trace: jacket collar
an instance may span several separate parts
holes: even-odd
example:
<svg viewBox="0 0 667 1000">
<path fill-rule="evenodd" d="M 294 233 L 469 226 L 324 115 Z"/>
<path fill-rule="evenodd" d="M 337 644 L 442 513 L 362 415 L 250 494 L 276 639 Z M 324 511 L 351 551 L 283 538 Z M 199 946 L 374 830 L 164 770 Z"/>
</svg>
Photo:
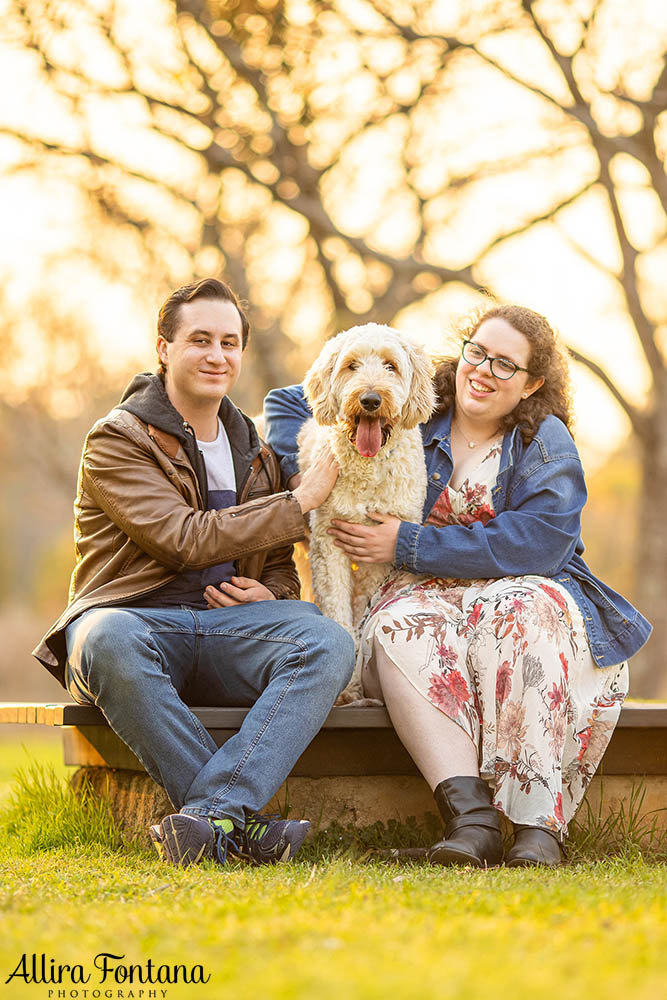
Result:
<svg viewBox="0 0 667 1000">
<path fill-rule="evenodd" d="M 452 416 L 454 411 L 451 408 L 444 413 L 434 414 L 422 428 L 422 435 L 424 446 L 428 446 L 436 442 L 450 444 Z"/>
<path fill-rule="evenodd" d="M 158 432 L 156 437 L 167 454 L 175 457 L 175 440 L 182 445 L 201 482 L 203 473 L 194 435 L 181 415 L 172 404 L 166 392 L 163 379 L 158 373 L 142 373 L 135 376 L 123 394 L 118 407 L 131 413 Z M 219 416 L 228 435 L 238 490 L 242 488 L 253 460 L 260 452 L 260 442 L 253 422 L 225 396 L 220 403 Z M 206 483 L 200 482 L 202 493 L 206 496 Z"/>
<path fill-rule="evenodd" d="M 435 415 L 423 426 L 422 431 L 423 442 L 425 447 L 435 444 L 444 448 L 451 457 L 451 427 L 453 415 L 453 408 L 450 408 L 447 412 Z M 508 472 L 514 463 L 515 449 L 516 442 L 521 440 L 518 427 L 514 427 L 511 431 L 504 435 L 498 475 L 500 476 Z"/>
</svg>

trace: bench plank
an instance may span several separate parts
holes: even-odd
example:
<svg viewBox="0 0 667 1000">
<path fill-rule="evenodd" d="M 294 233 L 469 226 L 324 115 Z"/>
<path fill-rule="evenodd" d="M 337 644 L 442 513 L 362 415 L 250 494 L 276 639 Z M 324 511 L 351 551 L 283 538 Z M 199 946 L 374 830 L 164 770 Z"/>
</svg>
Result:
<svg viewBox="0 0 667 1000">
<path fill-rule="evenodd" d="M 32 704 L 18 703 L 0 703 L 0 723 L 24 723 L 57 726 L 72 726 L 108 725 L 100 710 L 93 706 L 86 706 L 73 703 L 54 703 Z M 392 727 L 388 713 L 384 707 L 366 707 L 345 706 L 333 708 L 322 728 L 380 729 Z M 627 702 L 622 708 L 617 728 L 642 729 L 655 729 L 667 726 L 667 703 L 651 702 Z M 249 709 L 234 707 L 205 707 L 194 706 L 192 711 L 207 729 L 239 729 Z"/>
<path fill-rule="evenodd" d="M 54 726 L 75 726 L 108 725 L 102 713 L 96 706 L 79 705 L 74 703 L 29 705 L 20 703 L 0 703 L 0 723 L 30 723 Z M 383 707 L 362 707 L 346 706 L 333 709 L 324 724 L 324 728 L 392 728 L 388 713 Z M 248 712 L 249 708 L 196 706 L 191 710 L 207 729 L 239 729 Z"/>
<path fill-rule="evenodd" d="M 418 771 L 408 753 L 392 729 L 330 728 L 320 731 L 291 771 L 294 776 L 321 777 L 340 775 L 416 775 Z M 667 729 L 617 730 L 613 734 L 599 772 L 610 775 L 667 775 Z M 71 765 L 103 766 L 133 770 L 144 770 L 128 747 L 106 726 L 63 727 L 65 756 L 65 763 Z M 212 739 L 219 746 L 236 733 L 237 729 L 209 729 Z"/>
<path fill-rule="evenodd" d="M 340 775 L 414 775 L 418 773 L 412 760 L 393 730 L 388 714 L 384 708 L 347 706 L 333 709 L 319 732 L 292 770 L 293 776 L 320 777 Z M 143 770 L 135 756 L 110 728 L 97 707 L 72 704 L 40 704 L 6 703 L 0 705 L 0 722 L 40 724 L 63 727 L 66 764 Z M 623 706 L 619 722 L 606 753 L 600 771 L 608 775 L 667 775 L 667 704 L 631 702 Z M 238 731 L 248 712 L 246 708 L 194 707 L 193 711 L 219 746 Z"/>
</svg>

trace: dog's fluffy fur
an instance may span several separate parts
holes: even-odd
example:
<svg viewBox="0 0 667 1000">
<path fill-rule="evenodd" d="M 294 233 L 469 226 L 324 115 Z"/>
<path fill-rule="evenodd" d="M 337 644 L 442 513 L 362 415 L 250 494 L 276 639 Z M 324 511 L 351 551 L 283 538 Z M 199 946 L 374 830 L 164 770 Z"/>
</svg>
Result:
<svg viewBox="0 0 667 1000">
<path fill-rule="evenodd" d="M 326 533 L 332 518 L 367 524 L 375 523 L 365 515 L 369 511 L 391 514 L 407 521 L 420 522 L 427 484 L 426 468 L 419 424 L 429 418 L 435 404 L 431 363 L 423 349 L 391 327 L 370 324 L 345 331 L 328 341 L 304 380 L 304 389 L 314 417 L 304 425 L 299 436 L 299 461 L 302 472 L 311 465 L 320 449 L 327 444 L 340 464 L 340 475 L 328 500 L 311 514 L 310 560 L 316 600 L 323 612 L 347 629 L 357 639 L 356 628 L 368 600 L 391 569 L 391 564 L 362 564 L 354 571 L 350 558 L 333 543 L 333 538 Z M 349 701 L 362 697 L 360 679 L 356 670 L 342 700 Z"/>
</svg>

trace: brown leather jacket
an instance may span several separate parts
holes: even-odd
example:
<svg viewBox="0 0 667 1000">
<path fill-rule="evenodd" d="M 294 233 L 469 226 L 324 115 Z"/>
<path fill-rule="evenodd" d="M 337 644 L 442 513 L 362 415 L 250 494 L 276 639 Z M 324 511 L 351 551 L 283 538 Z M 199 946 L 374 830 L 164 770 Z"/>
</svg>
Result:
<svg viewBox="0 0 667 1000">
<path fill-rule="evenodd" d="M 298 599 L 299 582 L 292 558 L 292 543 L 304 537 L 304 521 L 299 504 L 289 492 L 281 492 L 279 467 L 275 454 L 258 438 L 253 424 L 225 398 L 219 412 L 228 433 L 237 480 L 238 505 L 220 510 L 205 510 L 206 477 L 192 431 L 169 402 L 158 375 L 137 376 L 120 405 L 94 425 L 85 442 L 80 466 L 75 507 L 76 565 L 71 578 L 68 606 L 33 653 L 64 685 L 65 631 L 68 624 L 91 607 L 126 605 L 171 581 L 182 570 L 199 569 L 227 561 L 236 561 L 238 575 L 260 580 L 277 598 Z M 150 414 L 157 423 L 142 420 L 137 413 Z"/>
</svg>

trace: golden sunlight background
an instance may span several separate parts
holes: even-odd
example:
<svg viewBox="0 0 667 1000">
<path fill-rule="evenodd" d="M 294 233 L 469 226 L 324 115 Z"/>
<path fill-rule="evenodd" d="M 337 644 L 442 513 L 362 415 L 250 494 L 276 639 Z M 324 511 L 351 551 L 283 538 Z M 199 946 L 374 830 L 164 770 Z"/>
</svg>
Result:
<svg viewBox="0 0 667 1000">
<path fill-rule="evenodd" d="M 0 2 L 0 324 L 3 475 L 0 625 L 10 637 L 0 666 L 8 697 L 25 697 L 49 687 L 27 653 L 64 601 L 71 558 L 71 508 L 78 455 L 85 430 L 117 397 L 135 370 L 153 368 L 155 313 L 169 290 L 197 275 L 222 274 L 249 302 L 253 331 L 236 402 L 257 413 L 267 388 L 300 378 L 327 335 L 370 318 L 413 331 L 435 354 L 445 348 L 448 329 L 487 291 L 543 312 L 583 360 L 573 364 L 578 436 L 592 493 L 583 534 L 595 572 L 636 601 L 657 627 L 632 693 L 665 695 L 664 575 L 658 565 L 665 528 L 641 497 L 667 479 L 666 285 L 667 9 L 659 0 L 422 2 L 185 0 Z"/>
</svg>

